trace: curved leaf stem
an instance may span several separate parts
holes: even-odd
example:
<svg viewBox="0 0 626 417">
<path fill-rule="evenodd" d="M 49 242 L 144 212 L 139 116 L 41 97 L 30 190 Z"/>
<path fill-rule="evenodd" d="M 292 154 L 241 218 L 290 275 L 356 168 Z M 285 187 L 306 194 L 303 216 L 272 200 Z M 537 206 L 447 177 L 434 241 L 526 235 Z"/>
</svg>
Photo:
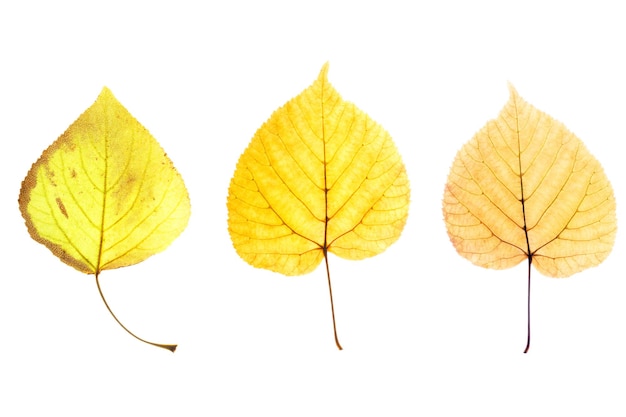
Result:
<svg viewBox="0 0 626 417">
<path fill-rule="evenodd" d="M 106 307 L 110 313 L 117 322 L 125 331 L 138 340 L 145 343 L 161 348 L 166 349 L 174 353 L 178 345 L 166 344 L 160 344 L 151 342 L 143 339 L 139 337 L 133 333 L 127 328 L 123 325 L 113 312 L 107 302 L 103 294 L 99 281 L 99 274 L 97 273 L 95 274 L 97 287 L 100 295 Z"/>
<path fill-rule="evenodd" d="M 333 299 L 329 268 L 327 252 L 328 251 L 324 250 L 324 255 L 327 274 L 329 292 L 330 296 L 331 309 L 333 324 L 333 328 L 335 341 L 336 345 L 339 350 L 343 350 L 343 349 L 339 342 L 336 327 L 336 323 L 335 316 Z"/>
<path fill-rule="evenodd" d="M 531 271 L 532 255 L 528 255 L 528 277 L 527 300 L 527 342 L 526 347 L 523 353 L 527 353 L 529 349 L 530 345 L 530 303 L 531 280 Z"/>
</svg>

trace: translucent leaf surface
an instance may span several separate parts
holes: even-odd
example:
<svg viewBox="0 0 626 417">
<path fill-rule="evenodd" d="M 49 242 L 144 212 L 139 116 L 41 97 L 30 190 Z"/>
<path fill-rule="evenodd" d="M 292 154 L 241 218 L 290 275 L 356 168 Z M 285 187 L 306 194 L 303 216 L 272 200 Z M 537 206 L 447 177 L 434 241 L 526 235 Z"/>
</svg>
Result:
<svg viewBox="0 0 626 417">
<path fill-rule="evenodd" d="M 104 88 L 94 104 L 90 107 L 47 149 L 33 166 L 23 182 L 19 200 L 19 205 L 30 235 L 48 248 L 63 261 L 82 272 L 98 276 L 101 271 L 135 264 L 165 249 L 186 227 L 190 214 L 189 198 L 182 179 L 161 147 L 145 128 L 119 103 L 108 89 Z"/>
<path fill-rule="evenodd" d="M 562 124 L 521 99 L 512 86 L 510 99 L 496 120 L 490 121 L 460 150 L 455 159 L 445 189 L 443 211 L 450 239 L 459 253 L 479 266 L 501 269 L 511 267 L 532 256 L 535 267 L 543 274 L 553 277 L 565 277 L 601 263 L 611 251 L 616 231 L 615 202 L 611 186 L 600 164 L 589 152 L 582 142 Z"/>
<path fill-rule="evenodd" d="M 228 203 L 228 227 L 236 252 L 251 265 L 290 275 L 304 274 L 313 271 L 329 252 L 347 259 L 361 259 L 381 253 L 399 237 L 405 224 L 409 206 L 409 186 L 404 164 L 389 134 L 354 104 L 344 101 L 327 80 L 328 63 L 313 84 L 272 114 L 256 133 L 239 160 L 229 188 Z"/>
</svg>

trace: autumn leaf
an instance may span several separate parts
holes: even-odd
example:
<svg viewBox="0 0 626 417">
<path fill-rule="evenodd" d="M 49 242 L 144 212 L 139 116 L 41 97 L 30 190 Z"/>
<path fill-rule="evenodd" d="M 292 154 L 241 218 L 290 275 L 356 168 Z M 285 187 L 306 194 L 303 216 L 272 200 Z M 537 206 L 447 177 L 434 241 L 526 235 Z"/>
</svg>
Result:
<svg viewBox="0 0 626 417">
<path fill-rule="evenodd" d="M 32 167 L 23 182 L 19 198 L 19 206 L 31 237 L 44 245 L 64 262 L 82 272 L 95 275 L 98 290 L 108 310 L 125 330 L 141 341 L 174 351 L 177 346 L 152 343 L 137 337 L 120 322 L 110 309 L 100 288 L 99 277 L 101 271 L 136 264 L 165 249 L 186 227 L 190 214 L 189 197 L 182 179 L 161 147 L 146 129 L 121 105 L 108 88 L 104 88 L 95 102 L 46 150 Z"/>
<path fill-rule="evenodd" d="M 496 119 L 488 122 L 457 154 L 450 172 L 444 193 L 443 212 L 449 237 L 458 253 L 477 265 L 488 268 L 503 269 L 512 267 L 527 259 L 528 264 L 528 332 L 525 354 L 530 345 L 530 279 L 531 263 L 541 273 L 550 277 L 566 277 L 601 263 L 610 254 L 616 234 L 615 202 L 612 188 L 600 164 L 589 152 L 583 143 L 561 123 L 524 101 L 510 85 L 510 99 Z"/>
<path fill-rule="evenodd" d="M 354 104 L 344 101 L 327 80 L 328 64 L 325 64 L 313 84 L 276 111 L 258 130 L 240 158 L 230 184 L 227 204 L 229 213 L 228 228 L 236 252 L 249 264 L 288 275 L 309 274 L 325 259 L 336 345 L 341 349 L 337 336 L 327 255 L 329 251 L 342 258 L 357 260 L 373 256 L 382 252 L 399 238 L 407 218 L 409 203 L 409 184 L 403 162 L 389 134 Z"/>
</svg>

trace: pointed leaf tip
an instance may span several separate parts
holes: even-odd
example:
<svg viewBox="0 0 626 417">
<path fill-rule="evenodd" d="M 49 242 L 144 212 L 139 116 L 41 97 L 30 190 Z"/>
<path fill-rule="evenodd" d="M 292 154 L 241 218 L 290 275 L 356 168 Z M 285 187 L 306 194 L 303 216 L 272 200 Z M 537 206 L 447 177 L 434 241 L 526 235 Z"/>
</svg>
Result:
<svg viewBox="0 0 626 417">
<path fill-rule="evenodd" d="M 325 81 L 325 83 L 328 79 L 327 74 L 328 74 L 329 64 L 328 60 L 322 67 L 318 76 L 318 80 L 321 81 Z"/>
<path fill-rule="evenodd" d="M 96 102 L 101 99 L 105 99 L 105 98 L 110 100 L 111 98 L 117 101 L 117 100 L 110 89 L 106 86 L 103 86 L 100 92 L 96 101 Z"/>
<path fill-rule="evenodd" d="M 517 91 L 512 82 L 508 81 L 507 84 L 507 85 L 510 95 L 517 95 Z"/>
</svg>

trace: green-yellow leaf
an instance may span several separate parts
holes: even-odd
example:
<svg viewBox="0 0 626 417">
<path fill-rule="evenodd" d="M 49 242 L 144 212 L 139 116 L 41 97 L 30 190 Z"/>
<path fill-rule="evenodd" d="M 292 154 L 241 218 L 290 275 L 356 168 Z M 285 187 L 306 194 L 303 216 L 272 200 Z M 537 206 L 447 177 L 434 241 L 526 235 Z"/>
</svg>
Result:
<svg viewBox="0 0 626 417">
<path fill-rule="evenodd" d="M 95 275 L 100 290 L 98 278 L 101 271 L 136 264 L 165 249 L 186 227 L 190 214 L 189 197 L 182 179 L 161 147 L 146 129 L 121 105 L 106 87 L 95 101 L 41 156 L 31 169 L 23 182 L 19 198 L 19 205 L 29 232 L 33 239 L 43 244 L 64 262 L 82 272 Z M 173 350 L 170 345 L 158 345 Z"/>
<path fill-rule="evenodd" d="M 353 104 L 343 100 L 327 79 L 328 64 L 325 64 L 313 84 L 276 111 L 258 130 L 240 159 L 230 184 L 227 204 L 229 213 L 228 228 L 235 249 L 244 260 L 254 266 L 290 275 L 298 275 L 312 272 L 330 252 L 347 259 L 361 259 L 379 254 L 399 238 L 406 221 L 409 207 L 409 184 L 403 162 L 389 134 L 378 124 Z"/>
<path fill-rule="evenodd" d="M 481 267 L 501 269 L 512 267 L 527 259 L 529 287 L 531 263 L 542 274 L 552 277 L 566 277 L 601 263 L 610 254 L 616 234 L 616 209 L 612 188 L 600 164 L 589 152 L 583 143 L 561 123 L 524 101 L 511 85 L 509 101 L 496 119 L 488 122 L 458 153 L 451 168 L 444 194 L 443 211 L 448 234 L 458 253 Z"/>
</svg>

